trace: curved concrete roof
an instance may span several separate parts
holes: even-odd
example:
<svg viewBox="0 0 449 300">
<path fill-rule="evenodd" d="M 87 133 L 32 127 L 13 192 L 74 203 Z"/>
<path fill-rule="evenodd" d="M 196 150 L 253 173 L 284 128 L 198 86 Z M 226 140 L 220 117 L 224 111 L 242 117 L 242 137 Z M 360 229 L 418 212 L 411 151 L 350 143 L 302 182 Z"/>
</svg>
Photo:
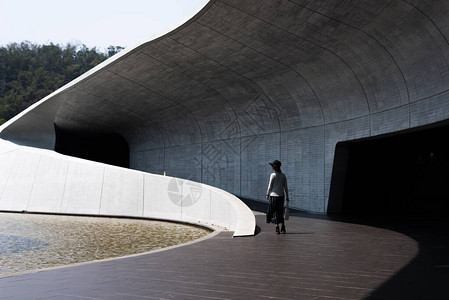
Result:
<svg viewBox="0 0 449 300">
<path fill-rule="evenodd" d="M 268 0 L 260 1 L 215 0 L 210 2 L 191 20 L 168 34 L 122 53 L 54 93 L 4 126 L 0 137 L 23 144 L 53 149 L 55 140 L 54 123 L 61 128 L 116 133 L 124 137 L 130 146 L 130 168 L 187 178 L 216 186 L 238 195 L 255 199 L 264 199 L 269 170 L 268 161 L 283 160 L 293 196 L 291 206 L 317 212 L 326 212 L 336 144 L 343 141 L 389 133 L 438 122 L 449 118 L 449 20 L 449 3 L 443 0 L 345 1 Z"/>
</svg>

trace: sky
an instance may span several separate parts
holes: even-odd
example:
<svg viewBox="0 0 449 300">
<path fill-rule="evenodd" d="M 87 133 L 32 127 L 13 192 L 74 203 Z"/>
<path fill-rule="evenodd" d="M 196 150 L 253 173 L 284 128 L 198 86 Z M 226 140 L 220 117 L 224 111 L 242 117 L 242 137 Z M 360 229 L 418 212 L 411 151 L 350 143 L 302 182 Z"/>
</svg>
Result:
<svg viewBox="0 0 449 300">
<path fill-rule="evenodd" d="M 28 41 L 39 45 L 52 43 L 61 45 L 72 44 L 83 44 L 91 48 L 95 47 L 99 50 L 104 51 L 111 45 L 115 46 L 130 47 L 155 38 L 177 27 L 195 15 L 208 1 L 201 0 L 86 0 L 68 1 L 64 0 L 0 0 L 0 45 L 5 46 L 10 43 Z"/>
</svg>

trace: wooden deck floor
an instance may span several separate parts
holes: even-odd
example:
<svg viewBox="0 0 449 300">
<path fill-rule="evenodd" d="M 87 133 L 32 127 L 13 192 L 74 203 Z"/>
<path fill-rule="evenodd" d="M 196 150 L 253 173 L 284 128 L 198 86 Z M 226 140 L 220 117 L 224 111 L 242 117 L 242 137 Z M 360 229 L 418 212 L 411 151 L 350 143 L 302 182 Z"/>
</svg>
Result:
<svg viewBox="0 0 449 300">
<path fill-rule="evenodd" d="M 265 224 L 263 212 L 264 204 L 247 202 L 255 211 L 258 226 L 257 235 L 253 237 L 232 238 L 232 232 L 222 232 L 206 240 L 166 251 L 138 256 L 62 268 L 0 279 L 0 299 L 318 299 L 449 299 L 449 230 L 446 222 L 432 220 L 403 218 L 362 220 L 336 219 L 297 212 L 292 212 L 287 225 L 287 234 L 275 235 L 274 224 Z"/>
</svg>

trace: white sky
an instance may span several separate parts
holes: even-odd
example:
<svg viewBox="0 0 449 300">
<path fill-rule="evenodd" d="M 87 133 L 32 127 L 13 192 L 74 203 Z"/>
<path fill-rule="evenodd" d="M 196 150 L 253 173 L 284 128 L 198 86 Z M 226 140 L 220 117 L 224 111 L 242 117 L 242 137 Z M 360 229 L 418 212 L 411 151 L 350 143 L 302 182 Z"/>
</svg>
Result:
<svg viewBox="0 0 449 300">
<path fill-rule="evenodd" d="M 95 47 L 103 52 L 109 45 L 126 47 L 133 46 L 141 42 L 155 38 L 175 28 L 189 19 L 206 4 L 208 0 L 80 0 L 73 1 L 58 0 L 0 0 L 0 45 L 4 46 L 10 43 L 28 41 L 38 44 L 47 44 L 51 43 L 65 45 L 69 42 L 73 44 L 84 44 L 90 48 Z"/>
</svg>

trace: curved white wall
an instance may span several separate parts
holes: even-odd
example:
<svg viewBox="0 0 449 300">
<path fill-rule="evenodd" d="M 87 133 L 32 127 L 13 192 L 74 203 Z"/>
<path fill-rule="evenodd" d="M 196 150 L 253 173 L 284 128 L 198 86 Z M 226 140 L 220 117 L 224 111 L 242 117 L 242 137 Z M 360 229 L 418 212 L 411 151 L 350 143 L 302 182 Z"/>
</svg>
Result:
<svg viewBox="0 0 449 300">
<path fill-rule="evenodd" d="M 255 218 L 249 208 L 233 195 L 207 185 L 166 176 L 151 174 L 70 157 L 48 150 L 20 146 L 0 139 L 0 211 L 20 211 L 68 214 L 77 214 L 138 217 L 206 224 L 225 228 L 234 232 L 234 236 L 253 235 L 255 230 Z"/>
<path fill-rule="evenodd" d="M 345 180 L 340 180 L 334 174 L 344 176 L 346 168 L 334 168 L 335 153 L 338 143 L 421 129 L 449 123 L 449 2 L 441 0 L 427 1 L 307 1 L 293 0 L 263 1 L 211 0 L 192 19 L 165 35 L 121 52 L 53 93 L 0 127 L 0 137 L 18 144 L 54 150 L 56 141 L 55 126 L 68 132 L 107 134 L 122 137 L 129 145 L 129 167 L 135 170 L 159 174 L 166 170 L 170 175 L 193 180 L 220 188 L 242 197 L 258 200 L 265 199 L 266 186 L 271 169 L 267 163 L 275 159 L 281 160 L 289 181 L 290 207 L 320 213 L 329 212 L 329 206 L 339 208 Z"/>
</svg>

